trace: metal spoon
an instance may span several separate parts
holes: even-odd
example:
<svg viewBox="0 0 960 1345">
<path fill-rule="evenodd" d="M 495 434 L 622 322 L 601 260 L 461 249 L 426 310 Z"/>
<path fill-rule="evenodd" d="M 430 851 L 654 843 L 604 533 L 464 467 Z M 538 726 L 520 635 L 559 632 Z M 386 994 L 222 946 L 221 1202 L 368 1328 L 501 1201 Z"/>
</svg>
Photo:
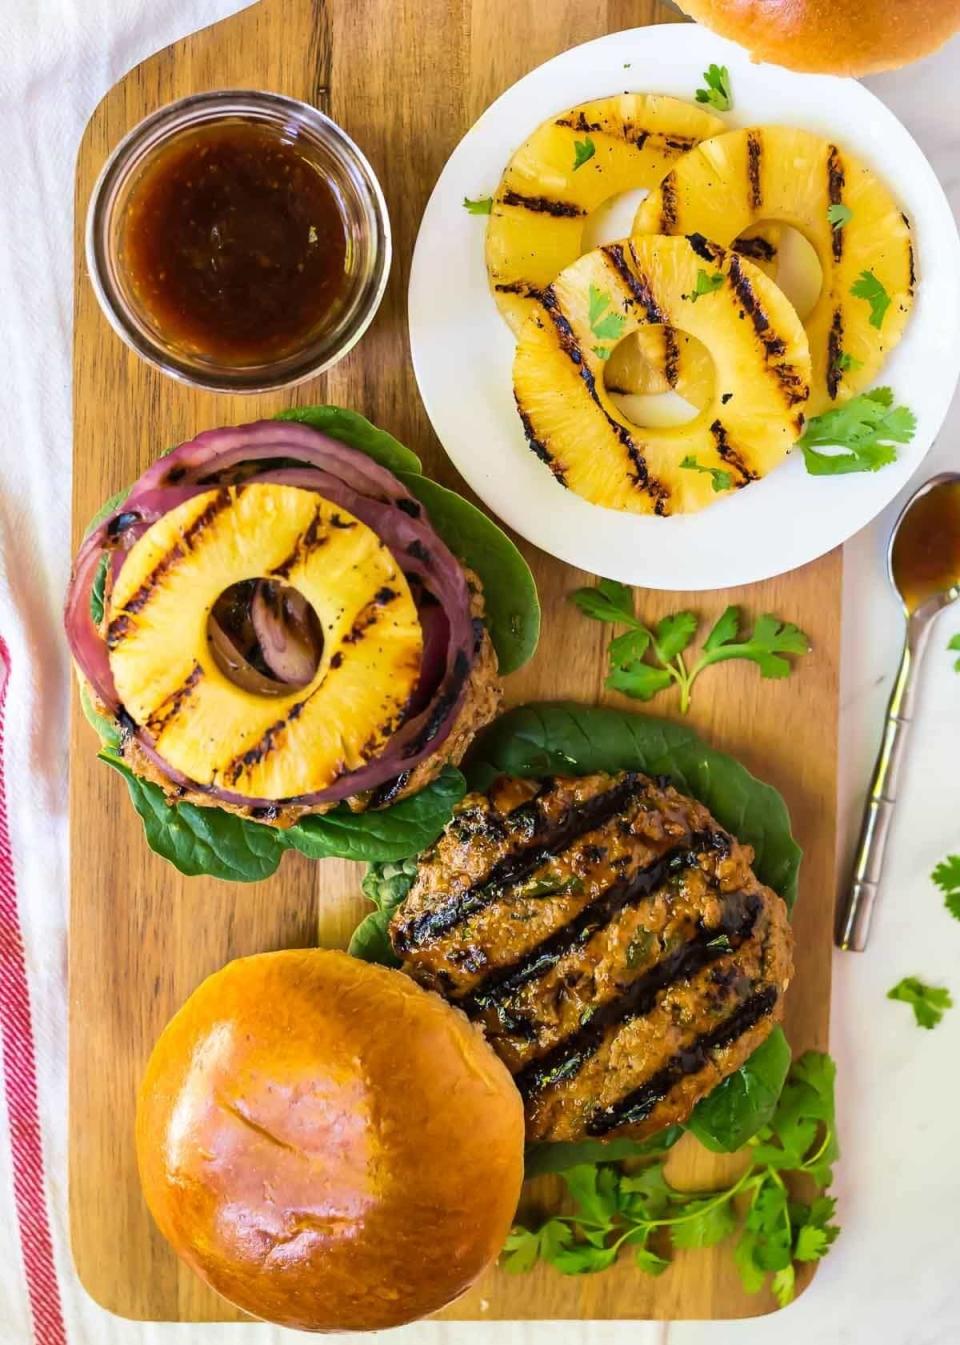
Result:
<svg viewBox="0 0 960 1345">
<path fill-rule="evenodd" d="M 943 473 L 924 484 L 906 504 L 892 532 L 887 555 L 888 576 L 903 605 L 907 620 L 904 650 L 889 702 L 885 728 L 865 810 L 851 885 L 838 907 L 835 937 L 838 948 L 861 952 L 866 946 L 883 867 L 884 855 L 897 794 L 898 777 L 904 758 L 914 706 L 916 675 L 936 614 L 960 597 L 960 473 Z"/>
</svg>

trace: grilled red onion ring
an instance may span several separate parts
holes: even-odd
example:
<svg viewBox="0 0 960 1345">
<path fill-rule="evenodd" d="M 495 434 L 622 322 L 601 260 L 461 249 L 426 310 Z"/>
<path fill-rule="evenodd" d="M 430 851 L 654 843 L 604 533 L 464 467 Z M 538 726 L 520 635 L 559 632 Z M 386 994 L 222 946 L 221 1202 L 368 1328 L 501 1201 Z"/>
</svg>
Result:
<svg viewBox="0 0 960 1345">
<path fill-rule="evenodd" d="M 470 595 L 462 567 L 433 529 L 422 506 L 393 474 L 362 453 L 299 423 L 270 420 L 228 429 L 207 431 L 158 460 L 143 474 L 124 501 L 85 538 L 75 562 L 66 604 L 65 625 L 73 657 L 100 701 L 130 729 L 145 754 L 172 784 L 209 795 L 212 800 L 254 807 L 291 803 L 307 807 L 332 804 L 387 783 L 433 754 L 448 736 L 463 701 L 478 645 L 470 610 Z M 91 617 L 90 600 L 103 558 L 108 556 L 114 581 L 132 544 L 171 509 L 211 487 L 239 482 L 282 483 L 313 490 L 361 520 L 382 539 L 409 580 L 421 617 L 424 645 L 421 675 L 406 719 L 377 759 L 343 776 L 323 791 L 282 800 L 251 797 L 191 781 L 166 763 L 147 731 L 133 723 L 119 702 L 103 636 Z"/>
</svg>

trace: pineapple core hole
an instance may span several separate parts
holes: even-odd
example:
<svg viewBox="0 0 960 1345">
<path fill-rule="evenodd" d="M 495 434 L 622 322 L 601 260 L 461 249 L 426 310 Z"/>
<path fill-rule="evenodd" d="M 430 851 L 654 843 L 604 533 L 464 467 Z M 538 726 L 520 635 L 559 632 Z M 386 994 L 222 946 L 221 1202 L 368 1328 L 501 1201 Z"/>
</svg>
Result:
<svg viewBox="0 0 960 1345">
<path fill-rule="evenodd" d="M 315 610 L 298 590 L 275 579 L 252 578 L 232 585 L 217 599 L 208 617 L 207 638 L 212 658 L 225 677 L 245 690 L 263 695 L 283 695 L 306 686 L 314 679 L 324 647 L 322 629 Z"/>
<path fill-rule="evenodd" d="M 759 222 L 737 240 L 741 253 L 762 266 L 791 302 L 802 320 L 808 317 L 820 295 L 823 283 L 823 271 L 815 248 L 801 232 L 791 226 L 775 222 Z"/>
<path fill-rule="evenodd" d="M 705 345 L 693 336 L 664 326 L 647 326 L 631 333 L 616 346 L 604 366 L 604 382 L 607 393 L 624 417 L 638 427 L 657 427 L 686 424 L 696 417 L 709 400 L 714 382 L 713 361 Z"/>
</svg>

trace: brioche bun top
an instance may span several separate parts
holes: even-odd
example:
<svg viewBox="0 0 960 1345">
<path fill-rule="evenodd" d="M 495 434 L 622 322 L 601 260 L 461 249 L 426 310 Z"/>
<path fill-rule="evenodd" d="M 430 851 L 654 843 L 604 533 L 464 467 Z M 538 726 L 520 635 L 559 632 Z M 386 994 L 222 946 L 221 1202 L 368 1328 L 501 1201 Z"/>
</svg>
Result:
<svg viewBox="0 0 960 1345">
<path fill-rule="evenodd" d="M 143 1193 L 159 1228 L 178 1254 L 213 1288 L 247 1313 L 282 1325 L 313 1330 L 389 1328 L 438 1310 L 463 1292 L 500 1251 L 513 1218 L 522 1181 L 524 1125 L 522 1101 L 505 1066 L 465 1016 L 400 973 L 332 951 L 298 949 L 235 960 L 201 984 L 167 1026 L 151 1055 L 138 1097 L 136 1143 Z"/>
<path fill-rule="evenodd" d="M 707 27 L 747 48 L 756 60 L 771 62 L 799 71 L 858 76 L 905 65 L 937 49 L 960 28 L 960 0 L 922 0 L 921 4 L 900 0 L 676 0 L 680 8 Z"/>
</svg>

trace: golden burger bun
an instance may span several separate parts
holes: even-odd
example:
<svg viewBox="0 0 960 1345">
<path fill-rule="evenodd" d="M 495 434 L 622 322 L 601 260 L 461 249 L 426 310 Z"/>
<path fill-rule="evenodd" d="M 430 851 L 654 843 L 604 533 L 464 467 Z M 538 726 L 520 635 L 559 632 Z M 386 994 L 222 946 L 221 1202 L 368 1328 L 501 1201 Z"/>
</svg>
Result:
<svg viewBox="0 0 960 1345">
<path fill-rule="evenodd" d="M 771 62 L 799 71 L 858 76 L 908 64 L 936 50 L 960 28 L 960 0 L 751 0 L 676 0 L 680 8 L 707 27 L 747 48 L 755 60 Z"/>
<path fill-rule="evenodd" d="M 216 1291 L 253 1316 L 290 1327 L 315 1330 L 385 1329 L 434 1312 L 461 1294 L 500 1251 L 515 1214 L 523 1173 L 524 1120 L 521 1099 L 506 1068 L 467 1017 L 402 974 L 337 952 L 312 949 L 269 953 L 234 961 L 202 983 L 162 1032 L 149 1061 L 138 1097 L 135 1144 L 147 1206 L 174 1250 Z"/>
</svg>

